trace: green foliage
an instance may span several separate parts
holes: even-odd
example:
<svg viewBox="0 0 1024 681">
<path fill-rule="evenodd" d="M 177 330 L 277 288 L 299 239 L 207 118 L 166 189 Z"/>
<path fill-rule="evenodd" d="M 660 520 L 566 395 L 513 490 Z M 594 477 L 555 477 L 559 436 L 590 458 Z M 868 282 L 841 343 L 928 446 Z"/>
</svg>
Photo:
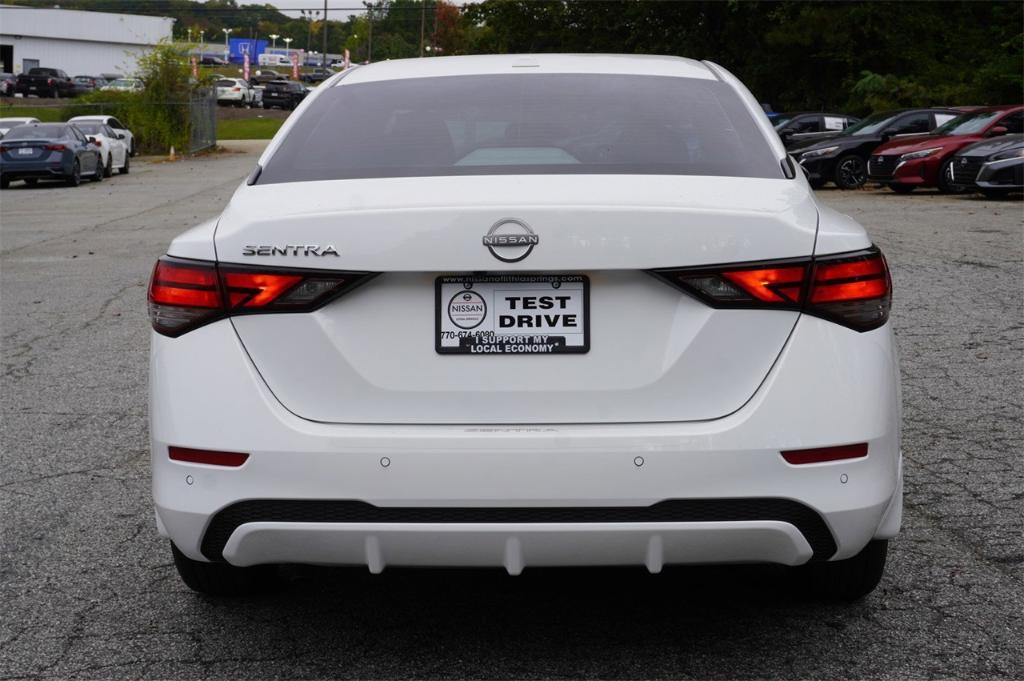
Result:
<svg viewBox="0 0 1024 681">
<path fill-rule="evenodd" d="M 145 153 L 165 153 L 173 146 L 180 151 L 188 149 L 191 122 L 190 101 L 195 89 L 203 84 L 191 82 L 191 71 L 185 56 L 175 46 L 159 45 L 140 59 L 137 76 L 143 80 L 145 88 L 142 92 L 94 91 L 69 102 L 61 111 L 62 120 L 78 115 L 103 114 L 115 116 L 133 132 L 139 149 Z"/>
</svg>

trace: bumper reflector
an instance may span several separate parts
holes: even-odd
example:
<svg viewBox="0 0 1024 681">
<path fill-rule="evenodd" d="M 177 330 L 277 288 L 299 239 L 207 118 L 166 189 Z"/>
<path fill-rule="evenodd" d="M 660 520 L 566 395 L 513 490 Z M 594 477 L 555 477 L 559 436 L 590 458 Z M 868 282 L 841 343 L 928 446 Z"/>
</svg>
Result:
<svg viewBox="0 0 1024 681">
<path fill-rule="evenodd" d="M 869 450 L 867 442 L 847 445 L 830 447 L 783 451 L 781 454 L 788 463 L 796 465 L 818 463 L 849 459 L 865 458 Z"/>
<path fill-rule="evenodd" d="M 249 453 L 243 453 L 202 450 L 171 446 L 167 449 L 169 450 L 169 459 L 183 462 L 232 467 L 239 467 L 248 459 Z"/>
</svg>

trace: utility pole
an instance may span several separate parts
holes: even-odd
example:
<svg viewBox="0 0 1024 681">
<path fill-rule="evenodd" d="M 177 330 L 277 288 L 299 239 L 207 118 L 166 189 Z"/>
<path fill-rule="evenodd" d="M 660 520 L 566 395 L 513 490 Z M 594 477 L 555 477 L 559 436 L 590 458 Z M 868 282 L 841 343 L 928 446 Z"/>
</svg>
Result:
<svg viewBox="0 0 1024 681">
<path fill-rule="evenodd" d="M 328 33 L 328 24 L 327 20 L 328 14 L 327 12 L 328 8 L 328 4 L 327 0 L 324 0 L 324 14 L 323 35 L 322 68 L 327 68 L 327 55 Z"/>
<path fill-rule="evenodd" d="M 419 58 L 424 58 L 424 44 L 425 22 L 425 16 L 426 0 L 421 0 L 421 20 L 420 27 L 419 50 Z"/>
</svg>

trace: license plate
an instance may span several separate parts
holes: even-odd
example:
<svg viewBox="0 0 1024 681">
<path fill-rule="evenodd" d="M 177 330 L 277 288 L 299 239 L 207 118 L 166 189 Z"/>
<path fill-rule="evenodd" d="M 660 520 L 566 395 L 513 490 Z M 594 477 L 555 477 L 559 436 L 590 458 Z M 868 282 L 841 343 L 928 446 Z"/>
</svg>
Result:
<svg viewBox="0 0 1024 681">
<path fill-rule="evenodd" d="M 444 276 L 436 278 L 436 323 L 435 350 L 441 354 L 476 354 L 483 355 L 506 354 L 552 354 L 585 353 L 589 352 L 589 279 L 582 275 L 486 275 Z"/>
<path fill-rule="evenodd" d="M 28 147 L 23 147 L 25 148 L 19 148 L 18 153 L 20 155 L 31 155 L 35 152 L 32 148 Z"/>
<path fill-rule="evenodd" d="M 29 90 L 36 90 L 36 86 L 29 86 Z"/>
</svg>

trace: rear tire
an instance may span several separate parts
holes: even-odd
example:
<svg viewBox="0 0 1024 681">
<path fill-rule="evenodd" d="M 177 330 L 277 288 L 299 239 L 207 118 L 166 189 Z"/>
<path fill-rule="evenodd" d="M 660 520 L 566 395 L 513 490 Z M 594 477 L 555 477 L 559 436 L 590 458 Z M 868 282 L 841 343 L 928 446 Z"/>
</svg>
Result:
<svg viewBox="0 0 1024 681">
<path fill-rule="evenodd" d="M 213 596 L 240 596 L 261 593 L 272 589 L 277 583 L 277 571 L 275 566 L 236 567 L 226 563 L 209 563 L 192 560 L 186 556 L 172 543 L 171 548 L 175 566 L 182 581 L 192 590 Z"/>
<path fill-rule="evenodd" d="M 119 174 L 125 175 L 130 173 L 130 155 L 126 153 L 123 166 L 119 171 Z"/>
<path fill-rule="evenodd" d="M 0 177 L 0 189 L 4 189 L 8 188 L 10 183 L 10 179 L 6 177 Z"/>
<path fill-rule="evenodd" d="M 108 155 L 107 159 L 106 164 L 103 171 L 103 177 L 107 178 L 111 177 L 113 173 L 112 156 Z"/>
<path fill-rule="evenodd" d="M 80 185 L 81 181 L 81 168 L 79 160 L 75 159 L 73 166 L 71 175 L 64 179 L 68 187 L 76 187 Z"/>
<path fill-rule="evenodd" d="M 899 194 L 908 194 L 914 191 L 915 187 L 914 185 L 898 184 L 892 184 L 888 186 L 891 190 Z"/>
<path fill-rule="evenodd" d="M 808 182 L 811 187 L 816 190 L 823 188 L 827 184 L 826 180 L 819 178 L 813 179 L 808 179 Z"/>
<path fill-rule="evenodd" d="M 872 540 L 856 556 L 843 560 L 808 564 L 797 568 L 797 574 L 800 579 L 798 588 L 817 598 L 830 600 L 853 601 L 862 598 L 873 591 L 880 582 L 886 563 L 888 540 Z"/>
<path fill-rule="evenodd" d="M 102 161 L 102 158 L 98 158 L 96 162 L 96 166 L 93 174 L 91 178 L 90 178 L 92 182 L 98 183 L 102 181 L 106 175 L 106 171 L 105 166 Z"/>
</svg>

